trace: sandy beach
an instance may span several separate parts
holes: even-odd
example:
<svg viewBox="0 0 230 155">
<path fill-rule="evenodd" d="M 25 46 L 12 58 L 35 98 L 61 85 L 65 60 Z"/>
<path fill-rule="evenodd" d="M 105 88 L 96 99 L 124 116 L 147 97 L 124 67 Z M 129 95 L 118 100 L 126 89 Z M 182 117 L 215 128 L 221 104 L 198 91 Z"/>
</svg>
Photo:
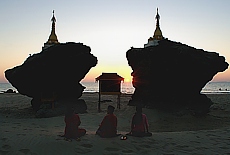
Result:
<svg viewBox="0 0 230 155">
<path fill-rule="evenodd" d="M 98 97 L 98 93 L 84 93 L 81 98 L 85 100 L 88 107 L 87 113 L 79 115 L 81 119 L 81 127 L 87 129 L 87 134 L 78 141 L 74 140 L 71 142 L 65 141 L 64 138 L 57 136 L 63 134 L 65 125 L 64 120 L 64 116 L 53 117 L 49 118 L 36 118 L 30 104 L 31 98 L 18 94 L 0 94 L 0 120 L 1 124 L 0 131 L 0 154 L 3 155 L 50 155 L 54 154 L 57 155 L 68 154 L 72 155 L 81 154 L 93 154 L 91 155 L 102 154 L 114 155 L 129 154 L 194 154 L 230 154 L 230 94 L 209 94 L 208 96 L 214 103 L 211 108 L 210 112 L 207 116 L 198 118 L 189 114 L 167 113 L 158 110 L 148 109 L 143 109 L 143 113 L 147 115 L 150 126 L 150 131 L 154 136 L 144 138 L 130 137 L 126 140 L 120 140 L 120 137 L 110 138 L 101 138 L 94 134 L 99 124 L 105 115 L 107 106 L 112 105 L 116 106 L 116 96 L 104 95 L 101 99 L 106 101 L 101 104 L 102 112 L 98 113 L 97 109 Z M 130 128 L 131 118 L 135 111 L 135 107 L 126 105 L 132 96 L 124 93 L 121 97 L 121 109 L 116 109 L 115 114 L 118 119 L 118 133 L 124 134 L 129 132 Z"/>
</svg>

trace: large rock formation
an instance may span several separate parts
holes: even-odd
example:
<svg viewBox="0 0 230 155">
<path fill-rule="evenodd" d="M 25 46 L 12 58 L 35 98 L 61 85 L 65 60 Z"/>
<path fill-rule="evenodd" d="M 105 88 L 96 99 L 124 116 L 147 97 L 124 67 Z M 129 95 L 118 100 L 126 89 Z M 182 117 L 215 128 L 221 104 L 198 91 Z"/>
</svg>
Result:
<svg viewBox="0 0 230 155">
<path fill-rule="evenodd" d="M 20 66 L 14 67 L 13 69 L 9 69 L 5 71 L 5 76 L 10 83 L 17 89 L 20 94 L 26 95 L 33 98 L 32 103 L 36 110 L 39 108 L 42 95 L 55 95 L 57 100 L 73 99 L 77 99 L 81 96 L 83 91 L 85 87 L 78 83 L 82 80 L 92 67 L 96 66 L 97 62 L 97 58 L 90 53 L 91 49 L 87 46 L 80 43 L 65 43 L 61 44 L 57 44 L 27 58 L 25 62 Z"/>
<path fill-rule="evenodd" d="M 207 52 L 201 49 L 196 49 L 192 47 L 179 43 L 167 40 L 161 40 L 157 46 L 152 46 L 144 48 L 132 48 L 127 51 L 126 55 L 128 62 L 132 69 L 133 85 L 135 87 L 135 91 L 129 104 L 132 105 L 139 104 L 143 104 L 148 106 L 170 110 L 186 107 L 192 110 L 196 113 L 206 113 L 211 105 L 211 101 L 205 95 L 200 93 L 202 89 L 218 72 L 222 72 L 228 68 L 228 64 L 223 56 L 219 56 L 219 54 L 214 52 Z"/>
</svg>

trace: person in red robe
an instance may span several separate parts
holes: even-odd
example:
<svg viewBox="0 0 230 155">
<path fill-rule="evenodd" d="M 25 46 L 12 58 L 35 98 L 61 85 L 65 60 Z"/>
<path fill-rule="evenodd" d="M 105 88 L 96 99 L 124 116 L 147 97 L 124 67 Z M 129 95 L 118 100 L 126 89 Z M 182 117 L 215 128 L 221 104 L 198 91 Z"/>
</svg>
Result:
<svg viewBox="0 0 230 155">
<path fill-rule="evenodd" d="M 139 137 L 152 136 L 152 133 L 149 132 L 149 126 L 148 122 L 147 117 L 146 115 L 142 113 L 142 107 L 138 106 L 136 108 L 136 113 L 133 115 L 132 120 L 131 127 L 131 131 L 128 135 Z"/>
<path fill-rule="evenodd" d="M 117 131 L 117 117 L 113 114 L 115 107 L 114 107 L 110 105 L 109 105 L 107 109 L 107 114 L 103 119 L 100 125 L 99 126 L 98 131 L 97 129 L 96 134 L 100 136 L 100 137 L 107 138 L 118 136 Z"/>
<path fill-rule="evenodd" d="M 64 119 L 66 126 L 65 125 L 65 130 L 64 137 L 68 139 L 78 139 L 80 137 L 85 135 L 86 134 L 86 130 L 81 128 L 79 128 L 80 123 L 81 124 L 80 118 L 76 113 L 75 115 L 74 109 L 68 109 Z"/>
</svg>

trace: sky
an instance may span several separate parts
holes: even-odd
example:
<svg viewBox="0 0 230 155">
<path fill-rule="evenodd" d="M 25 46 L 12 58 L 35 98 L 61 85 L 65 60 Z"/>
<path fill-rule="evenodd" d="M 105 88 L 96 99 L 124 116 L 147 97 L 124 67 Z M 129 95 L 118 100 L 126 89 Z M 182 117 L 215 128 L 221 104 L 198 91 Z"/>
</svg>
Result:
<svg viewBox="0 0 230 155">
<path fill-rule="evenodd" d="M 230 0 L 134 0 L 74 0 L 63 0 L 58 1 L 50 0 L 0 0 L 0 82 L 8 82 L 5 78 L 4 71 L 22 64 L 30 54 L 41 52 L 43 44 L 47 41 L 51 31 L 51 25 L 52 11 L 55 10 L 56 24 L 56 32 L 59 42 L 63 43 L 68 42 L 79 42 L 91 47 L 91 53 L 98 58 L 98 64 L 92 68 L 82 81 L 85 82 L 94 82 L 96 78 L 103 72 L 116 73 L 125 78 L 125 81 L 131 81 L 131 74 L 132 70 L 127 61 L 126 56 L 126 52 L 132 47 L 143 47 L 147 42 L 149 37 L 152 37 L 155 29 L 155 22 L 156 8 L 159 8 L 160 20 L 160 27 L 164 37 L 170 40 L 183 43 L 196 48 L 212 52 L 216 52 L 225 57 L 226 61 L 230 64 L 230 8 Z M 212 81 L 226 81 L 230 82 L 230 68 L 225 71 L 217 74 Z"/>
</svg>

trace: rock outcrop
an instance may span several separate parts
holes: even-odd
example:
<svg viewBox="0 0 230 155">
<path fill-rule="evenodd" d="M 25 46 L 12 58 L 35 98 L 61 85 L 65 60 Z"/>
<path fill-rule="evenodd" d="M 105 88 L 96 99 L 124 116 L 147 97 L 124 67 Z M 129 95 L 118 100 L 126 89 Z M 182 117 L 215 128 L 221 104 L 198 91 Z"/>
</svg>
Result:
<svg viewBox="0 0 230 155">
<path fill-rule="evenodd" d="M 82 44 L 83 43 L 64 43 L 60 44 L 57 44 L 27 58 L 25 62 L 21 65 L 5 71 L 5 76 L 8 81 L 16 88 L 19 93 L 27 96 L 32 98 L 32 104 L 37 111 L 40 106 L 44 94 L 49 96 L 55 98 L 56 101 L 60 100 L 71 99 L 76 100 L 81 96 L 83 91 L 85 87 L 78 83 L 82 80 L 92 67 L 96 66 L 97 62 L 97 58 L 90 53 L 91 51 L 90 47 Z"/>
<path fill-rule="evenodd" d="M 132 48 L 126 52 L 127 60 L 133 71 L 131 75 L 133 76 L 133 84 L 135 91 L 129 103 L 131 105 L 141 104 L 157 108 L 162 108 L 168 110 L 184 108 L 185 107 L 193 111 L 194 113 L 201 114 L 207 113 L 211 104 L 211 100 L 204 95 L 200 93 L 202 89 L 218 72 L 222 72 L 228 68 L 228 64 L 223 56 L 219 56 L 219 54 L 214 52 L 208 52 L 201 49 L 197 49 L 183 44 L 171 41 L 165 39 L 158 42 L 160 45 L 143 48 Z"/>
</svg>

